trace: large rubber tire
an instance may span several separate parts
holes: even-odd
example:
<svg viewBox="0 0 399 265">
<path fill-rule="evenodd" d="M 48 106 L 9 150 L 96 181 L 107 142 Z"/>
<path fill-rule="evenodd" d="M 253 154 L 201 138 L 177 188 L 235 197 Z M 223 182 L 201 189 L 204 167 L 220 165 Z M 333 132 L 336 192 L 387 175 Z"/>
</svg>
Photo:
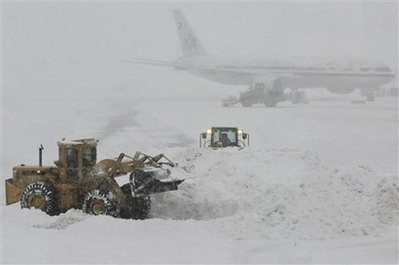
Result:
<svg viewBox="0 0 399 265">
<path fill-rule="evenodd" d="M 82 208 L 82 212 L 94 215 L 107 215 L 115 217 L 119 217 L 120 211 L 120 207 L 117 199 L 112 192 L 102 191 L 96 189 L 86 194 L 83 203 Z"/>
<path fill-rule="evenodd" d="M 21 195 L 20 202 L 21 208 L 35 208 L 39 209 L 43 211 L 49 215 L 55 215 L 59 214 L 59 210 L 57 206 L 57 194 L 55 190 L 52 185 L 44 182 L 37 182 L 28 185 L 24 190 Z"/>
</svg>

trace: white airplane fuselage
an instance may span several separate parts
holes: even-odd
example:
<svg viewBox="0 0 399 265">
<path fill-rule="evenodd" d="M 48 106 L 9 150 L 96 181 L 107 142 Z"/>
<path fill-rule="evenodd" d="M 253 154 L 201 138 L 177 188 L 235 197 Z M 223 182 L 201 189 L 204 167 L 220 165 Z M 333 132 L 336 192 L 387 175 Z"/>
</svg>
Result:
<svg viewBox="0 0 399 265">
<path fill-rule="evenodd" d="M 301 88 L 325 88 L 334 93 L 344 94 L 351 92 L 355 89 L 376 89 L 385 84 L 391 82 L 395 79 L 395 74 L 390 68 L 385 65 L 376 63 L 364 63 L 358 64 L 349 62 L 344 64 L 328 63 L 308 63 L 298 64 L 275 61 L 271 62 L 267 60 L 249 60 L 233 61 L 228 58 L 219 57 L 208 55 L 203 56 L 185 57 L 175 61 L 183 65 L 190 65 L 203 66 L 203 68 L 192 68 L 176 67 L 177 70 L 183 70 L 195 75 L 220 83 L 230 85 L 250 85 L 264 78 L 278 78 L 282 79 L 285 87 L 296 89 Z M 208 69 L 215 69 L 213 72 Z"/>
<path fill-rule="evenodd" d="M 306 88 L 327 88 L 331 93 L 344 94 L 349 93 L 356 89 L 361 89 L 363 94 L 372 97 L 375 90 L 377 90 L 383 85 L 393 81 L 395 78 L 395 73 L 387 66 L 383 64 L 365 60 L 350 61 L 342 63 L 335 63 L 325 60 L 321 62 L 307 61 L 298 58 L 295 63 L 268 58 L 263 60 L 258 58 L 246 58 L 235 60 L 231 57 L 225 57 L 215 56 L 208 54 L 201 42 L 182 13 L 178 10 L 174 10 L 174 17 L 183 55 L 181 58 L 174 61 L 154 60 L 149 59 L 133 58 L 129 62 L 151 65 L 155 65 L 169 67 L 188 72 L 219 83 L 230 85 L 246 85 L 251 87 L 257 84 L 261 84 L 266 88 L 270 88 L 281 91 L 287 88 L 295 89 Z"/>
</svg>

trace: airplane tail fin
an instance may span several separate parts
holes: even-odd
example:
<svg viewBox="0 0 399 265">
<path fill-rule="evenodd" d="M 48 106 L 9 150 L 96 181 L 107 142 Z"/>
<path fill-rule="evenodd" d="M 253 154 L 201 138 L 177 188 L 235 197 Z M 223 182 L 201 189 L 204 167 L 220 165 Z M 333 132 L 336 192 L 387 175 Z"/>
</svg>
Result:
<svg viewBox="0 0 399 265">
<path fill-rule="evenodd" d="M 179 10 L 174 10 L 173 12 L 180 41 L 183 52 L 183 56 L 186 57 L 197 56 L 202 55 L 206 55 L 207 53 L 200 41 L 183 15 Z"/>
</svg>

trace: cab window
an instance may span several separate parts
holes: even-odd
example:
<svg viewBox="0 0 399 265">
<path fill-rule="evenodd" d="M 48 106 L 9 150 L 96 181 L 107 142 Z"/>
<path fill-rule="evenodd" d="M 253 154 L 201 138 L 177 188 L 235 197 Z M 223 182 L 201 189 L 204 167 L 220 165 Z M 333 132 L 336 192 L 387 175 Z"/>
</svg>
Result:
<svg viewBox="0 0 399 265">
<path fill-rule="evenodd" d="M 215 129 L 213 132 L 212 142 L 212 146 L 215 146 L 221 143 L 223 147 L 230 146 L 236 146 L 237 144 L 237 132 L 235 129 L 231 129 L 227 128 L 228 129 Z"/>
<path fill-rule="evenodd" d="M 75 179 L 78 177 L 78 150 L 74 148 L 67 148 L 66 151 L 67 157 L 66 162 L 67 170 L 67 174 L 70 178 Z"/>
<path fill-rule="evenodd" d="M 78 166 L 78 153 L 76 149 L 72 148 L 68 148 L 67 151 L 67 167 L 70 168 L 77 168 Z"/>
<path fill-rule="evenodd" d="M 90 147 L 88 147 L 83 150 L 83 166 L 86 167 L 91 167 L 95 165 L 96 161 L 96 148 Z"/>
</svg>

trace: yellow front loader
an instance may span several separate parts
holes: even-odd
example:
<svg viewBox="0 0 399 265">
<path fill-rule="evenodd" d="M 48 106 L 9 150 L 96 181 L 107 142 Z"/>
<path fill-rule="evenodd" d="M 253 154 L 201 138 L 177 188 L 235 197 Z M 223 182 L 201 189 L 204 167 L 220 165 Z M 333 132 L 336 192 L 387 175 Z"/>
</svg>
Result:
<svg viewBox="0 0 399 265">
<path fill-rule="evenodd" d="M 96 215 L 102 214 L 125 218 L 144 218 L 149 214 L 151 204 L 150 195 L 156 193 L 177 190 L 178 185 L 183 182 L 184 178 L 176 179 L 171 176 L 170 169 L 178 166 L 162 154 L 153 157 L 139 152 L 133 157 L 121 153 L 116 159 L 105 159 L 97 162 L 97 141 L 92 138 L 58 142 L 59 157 L 54 166 L 42 166 L 42 146 L 39 150 L 39 166 L 29 166 L 22 164 L 13 168 L 13 177 L 6 180 L 6 205 L 20 202 L 22 208 L 38 208 L 50 215 L 56 215 L 71 209 L 81 209 L 87 213 Z M 121 186 L 115 181 L 115 177 L 121 176 L 130 174 L 129 182 Z"/>
</svg>

